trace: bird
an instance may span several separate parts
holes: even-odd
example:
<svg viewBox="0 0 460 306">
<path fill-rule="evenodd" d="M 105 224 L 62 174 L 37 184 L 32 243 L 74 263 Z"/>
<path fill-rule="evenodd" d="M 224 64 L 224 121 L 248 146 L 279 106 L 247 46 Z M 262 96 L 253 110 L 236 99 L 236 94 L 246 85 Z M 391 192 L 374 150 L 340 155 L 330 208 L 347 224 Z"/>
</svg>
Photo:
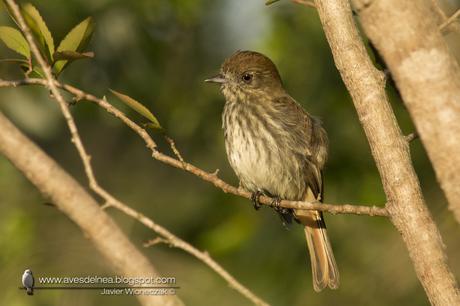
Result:
<svg viewBox="0 0 460 306">
<path fill-rule="evenodd" d="M 34 282 L 34 278 L 31 270 L 30 269 L 26 269 L 23 274 L 22 277 L 22 283 L 28 295 L 33 295 Z"/>
<path fill-rule="evenodd" d="M 323 169 L 328 155 L 328 137 L 321 121 L 304 110 L 300 104 L 286 92 L 276 65 L 266 56 L 256 51 L 237 51 L 224 61 L 217 75 L 204 81 L 218 84 L 225 99 L 225 103 L 222 115 L 222 126 L 224 133 L 225 147 L 229 163 L 240 181 L 240 186 L 252 194 L 251 198 L 256 209 L 260 208 L 259 197 L 263 195 L 273 198 L 272 206 L 280 215 L 286 224 L 294 220 L 303 225 L 310 257 L 314 290 L 318 292 L 327 287 L 336 290 L 339 286 L 339 272 L 329 240 L 322 212 L 314 210 L 294 210 L 280 207 L 280 200 L 310 201 L 309 202 L 323 201 Z"/>
</svg>

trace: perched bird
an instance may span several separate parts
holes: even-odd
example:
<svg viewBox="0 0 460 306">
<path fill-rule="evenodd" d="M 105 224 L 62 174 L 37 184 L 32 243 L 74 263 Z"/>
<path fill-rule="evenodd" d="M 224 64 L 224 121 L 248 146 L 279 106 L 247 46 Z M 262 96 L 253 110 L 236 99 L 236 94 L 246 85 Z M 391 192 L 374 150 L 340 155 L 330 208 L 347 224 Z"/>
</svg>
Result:
<svg viewBox="0 0 460 306">
<path fill-rule="evenodd" d="M 34 279 L 32 272 L 30 269 L 26 269 L 23 274 L 22 277 L 22 283 L 28 295 L 33 295 Z"/>
<path fill-rule="evenodd" d="M 329 241 L 322 213 L 318 211 L 296 210 L 281 208 L 279 204 L 280 199 L 291 200 L 322 201 L 323 193 L 323 185 L 322 170 L 327 159 L 328 139 L 320 121 L 309 114 L 285 91 L 278 70 L 271 60 L 263 54 L 251 51 L 238 51 L 223 62 L 219 74 L 205 81 L 219 84 L 226 101 L 223 113 L 223 126 L 227 156 L 231 166 L 240 180 L 240 185 L 252 193 L 252 197 L 256 210 L 259 206 L 258 197 L 262 194 L 274 198 L 272 205 L 285 221 L 289 222 L 293 218 L 304 226 L 311 261 L 314 291 L 320 291 L 326 287 L 336 289 L 339 285 L 339 273 Z"/>
</svg>

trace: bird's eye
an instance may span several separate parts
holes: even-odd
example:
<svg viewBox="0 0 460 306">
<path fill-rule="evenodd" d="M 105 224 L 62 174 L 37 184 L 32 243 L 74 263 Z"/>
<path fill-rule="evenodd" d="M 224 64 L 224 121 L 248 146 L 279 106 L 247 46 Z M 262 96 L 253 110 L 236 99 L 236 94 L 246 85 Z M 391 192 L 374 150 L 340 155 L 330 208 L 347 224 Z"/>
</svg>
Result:
<svg viewBox="0 0 460 306">
<path fill-rule="evenodd" d="M 248 73 L 244 73 L 242 77 L 243 81 L 247 83 L 251 82 L 253 76 L 251 75 L 253 74 Z"/>
</svg>

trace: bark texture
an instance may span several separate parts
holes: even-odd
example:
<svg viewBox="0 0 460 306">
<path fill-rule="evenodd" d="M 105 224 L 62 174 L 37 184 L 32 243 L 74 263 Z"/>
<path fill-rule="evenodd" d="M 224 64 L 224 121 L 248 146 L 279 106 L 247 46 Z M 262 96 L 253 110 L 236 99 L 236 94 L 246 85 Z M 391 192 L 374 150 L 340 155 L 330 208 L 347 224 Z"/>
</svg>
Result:
<svg viewBox="0 0 460 306">
<path fill-rule="evenodd" d="M 77 224 L 111 265 L 117 273 L 129 277 L 139 277 L 143 276 L 150 277 L 158 276 L 157 272 L 144 255 L 133 245 L 119 228 L 90 195 L 68 174 L 53 160 L 23 134 L 0 112 L 0 153 L 10 160 L 15 166 L 20 171 L 37 187 L 43 195 L 49 198 L 56 207 Z M 184 304 L 175 296 L 138 295 L 137 298 L 142 305 L 152 305 L 178 306 Z"/>
<path fill-rule="evenodd" d="M 449 49 L 439 29 L 438 18 L 434 13 L 433 1 L 427 0 L 408 1 L 394 0 L 352 0 L 359 15 L 361 23 L 366 34 L 384 59 L 392 74 L 435 170 L 437 178 L 449 202 L 449 207 L 453 213 L 460 224 L 460 70 L 458 64 Z"/>
<path fill-rule="evenodd" d="M 408 144 L 401 132 L 386 95 L 384 75 L 374 67 L 367 53 L 353 20 L 350 6 L 348 0 L 314 0 L 337 67 L 351 95 L 361 123 L 363 127 L 379 172 L 387 198 L 387 208 L 393 223 L 401 234 L 406 246 L 418 277 L 431 303 L 435 305 L 460 305 L 460 300 L 456 280 L 447 266 L 443 243 L 440 234 L 427 209 L 421 191 L 420 186 L 411 162 Z"/>
</svg>

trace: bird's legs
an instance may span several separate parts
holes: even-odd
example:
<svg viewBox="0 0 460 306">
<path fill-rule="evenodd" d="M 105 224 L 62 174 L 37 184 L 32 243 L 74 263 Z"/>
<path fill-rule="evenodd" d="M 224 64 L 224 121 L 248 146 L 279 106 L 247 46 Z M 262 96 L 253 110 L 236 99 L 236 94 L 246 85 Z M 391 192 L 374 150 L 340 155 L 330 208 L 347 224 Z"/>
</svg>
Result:
<svg viewBox="0 0 460 306">
<path fill-rule="evenodd" d="M 269 206 L 271 207 L 277 212 L 281 219 L 283 224 L 287 229 L 289 227 L 287 227 L 291 222 L 292 224 L 293 214 L 293 210 L 288 208 L 280 207 L 281 199 L 279 196 L 268 195 L 272 197 L 272 200 Z M 261 206 L 259 199 L 261 195 L 264 195 L 264 193 L 258 190 L 258 191 L 252 193 L 251 196 L 251 200 L 253 204 L 255 210 L 259 210 Z"/>
<path fill-rule="evenodd" d="M 282 199 L 278 196 L 274 197 L 270 205 L 278 214 L 282 222 L 283 226 L 287 229 L 289 229 L 288 224 L 289 226 L 292 222 L 293 216 L 293 210 L 289 208 L 282 207 L 280 206 L 281 200 Z"/>
<path fill-rule="evenodd" d="M 260 202 L 259 201 L 260 196 L 264 194 L 262 192 L 258 190 L 258 191 L 252 193 L 251 196 L 251 201 L 253 204 L 255 210 L 259 210 L 261 206 Z"/>
<path fill-rule="evenodd" d="M 271 207 L 277 212 L 284 215 L 284 214 L 288 214 L 290 211 L 290 209 L 286 208 L 280 206 L 281 200 L 282 199 L 278 196 L 274 197 L 271 203 L 270 204 Z"/>
</svg>

